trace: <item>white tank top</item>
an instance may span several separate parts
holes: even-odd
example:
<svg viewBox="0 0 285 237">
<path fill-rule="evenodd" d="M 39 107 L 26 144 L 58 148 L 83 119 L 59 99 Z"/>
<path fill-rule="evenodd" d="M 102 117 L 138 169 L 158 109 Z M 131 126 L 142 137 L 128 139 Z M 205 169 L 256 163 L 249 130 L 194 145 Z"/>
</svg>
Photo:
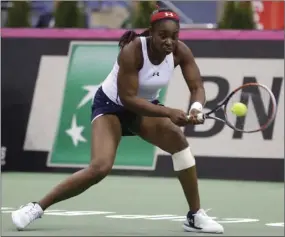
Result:
<svg viewBox="0 0 285 237">
<path fill-rule="evenodd" d="M 141 42 L 142 46 L 143 60 L 143 66 L 138 74 L 139 85 L 138 92 L 137 96 L 145 99 L 149 101 L 153 101 L 159 97 L 159 93 L 162 88 L 168 85 L 168 83 L 172 76 L 174 69 L 174 61 L 172 53 L 166 56 L 164 60 L 158 65 L 154 65 L 150 62 L 147 51 L 147 45 L 145 37 L 140 37 Z M 111 71 L 107 77 L 102 84 L 102 88 L 104 92 L 113 102 L 117 104 L 122 105 L 118 95 L 117 86 L 117 78 L 119 67 L 117 60 Z"/>
</svg>

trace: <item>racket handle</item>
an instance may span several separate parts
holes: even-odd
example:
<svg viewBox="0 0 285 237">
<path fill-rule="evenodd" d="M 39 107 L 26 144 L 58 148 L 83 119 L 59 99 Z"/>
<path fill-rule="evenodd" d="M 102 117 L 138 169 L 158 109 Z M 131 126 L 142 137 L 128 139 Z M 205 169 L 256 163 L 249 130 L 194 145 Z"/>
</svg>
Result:
<svg viewBox="0 0 285 237">
<path fill-rule="evenodd" d="M 201 113 L 197 114 L 197 118 L 200 122 L 201 121 L 205 120 L 205 116 L 204 113 Z"/>
<path fill-rule="evenodd" d="M 198 114 L 197 115 L 197 120 L 201 121 L 205 120 L 205 116 L 204 113 L 200 113 Z M 189 114 L 187 117 L 188 121 L 189 120 L 191 116 Z"/>
</svg>

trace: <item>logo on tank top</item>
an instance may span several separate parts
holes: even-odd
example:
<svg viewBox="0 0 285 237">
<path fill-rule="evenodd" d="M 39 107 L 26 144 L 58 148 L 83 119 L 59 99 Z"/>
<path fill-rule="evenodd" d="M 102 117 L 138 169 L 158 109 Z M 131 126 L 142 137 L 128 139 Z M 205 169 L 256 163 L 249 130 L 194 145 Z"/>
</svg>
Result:
<svg viewBox="0 0 285 237">
<path fill-rule="evenodd" d="M 152 76 L 159 76 L 159 72 L 154 72 Z"/>
</svg>

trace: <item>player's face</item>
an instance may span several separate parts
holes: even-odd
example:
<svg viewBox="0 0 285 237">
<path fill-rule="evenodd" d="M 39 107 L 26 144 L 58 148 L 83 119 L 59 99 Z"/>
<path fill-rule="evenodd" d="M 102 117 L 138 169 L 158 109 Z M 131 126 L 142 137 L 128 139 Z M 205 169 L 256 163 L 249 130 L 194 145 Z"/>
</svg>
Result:
<svg viewBox="0 0 285 237">
<path fill-rule="evenodd" d="M 169 54 L 174 51 L 176 45 L 178 40 L 179 30 L 179 24 L 171 20 L 164 20 L 160 22 L 157 22 L 151 32 L 152 32 L 152 36 L 154 45 L 157 51 L 163 54 Z"/>
</svg>

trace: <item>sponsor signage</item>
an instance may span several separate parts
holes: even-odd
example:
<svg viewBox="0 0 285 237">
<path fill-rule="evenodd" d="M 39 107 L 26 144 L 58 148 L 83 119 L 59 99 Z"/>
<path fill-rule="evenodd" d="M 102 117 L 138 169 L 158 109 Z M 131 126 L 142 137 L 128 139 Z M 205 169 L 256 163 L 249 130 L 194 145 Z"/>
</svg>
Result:
<svg viewBox="0 0 285 237">
<path fill-rule="evenodd" d="M 41 30 L 37 38 L 34 32 L 7 30 L 3 30 L 2 55 L 5 59 L 2 66 L 2 103 L 1 162 L 3 170 L 24 171 L 38 171 L 61 170 L 57 168 L 79 168 L 88 165 L 90 157 L 91 117 L 91 105 L 94 94 L 110 71 L 118 53 L 117 40 L 119 32 L 115 31 L 115 38 L 110 36 L 110 32 L 103 32 L 98 39 L 96 33 L 92 38 L 87 31 L 81 31 L 81 37 L 73 37 L 71 30 L 57 32 L 49 30 Z M 206 110 L 211 108 L 225 97 L 230 91 L 246 82 L 255 81 L 266 85 L 271 88 L 278 102 L 278 110 L 276 120 L 266 131 L 253 134 L 242 134 L 235 132 L 223 124 L 215 121 L 208 121 L 203 125 L 182 128 L 196 157 L 200 177 L 266 180 L 282 180 L 284 176 L 284 122 L 284 66 L 283 43 L 278 32 L 226 32 L 196 31 L 191 34 L 182 31 L 182 37 L 186 44 L 192 49 L 203 78 L 207 97 Z M 121 140 L 113 170 L 121 174 L 131 173 L 135 171 L 148 171 L 148 174 L 163 176 L 174 175 L 170 155 L 137 137 L 126 137 Z M 188 111 L 190 95 L 179 67 L 175 71 L 169 86 L 162 91 L 159 99 L 166 105 Z M 257 119 L 257 114 L 268 112 L 268 102 L 259 94 L 256 100 L 248 99 L 248 106 L 253 108 L 251 119 Z M 242 172 L 247 167 L 255 172 Z M 233 35 L 238 36 L 238 40 L 233 40 Z M 265 172 L 270 165 L 270 172 Z M 26 35 L 19 39 L 20 34 Z M 33 44 L 33 49 L 29 48 Z"/>
<path fill-rule="evenodd" d="M 43 56 L 40 63 L 38 76 L 25 143 L 25 150 L 49 150 L 48 166 L 81 167 L 89 164 L 90 156 L 90 139 L 91 135 L 90 116 L 90 108 L 94 94 L 110 71 L 118 52 L 117 42 L 72 42 L 67 57 Z M 235 132 L 222 123 L 214 121 L 208 121 L 202 126 L 188 126 L 183 129 L 195 156 L 238 158 L 284 158 L 283 142 L 284 134 L 284 96 L 283 59 L 273 59 L 201 58 L 195 58 L 201 71 L 206 91 L 207 99 L 205 109 L 210 109 L 226 97 L 231 90 L 247 82 L 258 82 L 266 85 L 271 88 L 278 102 L 278 112 L 274 123 L 265 131 L 252 134 L 243 134 Z M 137 137 L 127 137 L 122 139 L 115 163 L 114 169 L 123 169 L 154 170 L 156 165 L 157 156 L 166 153 Z M 180 68 L 177 68 L 169 85 L 161 95 L 160 99 L 165 105 L 181 109 L 185 111 L 189 110 L 189 102 L 190 94 L 183 78 Z M 256 111 L 252 105 L 253 116 L 245 119 L 257 121 L 258 113 L 267 113 L 268 103 L 260 93 L 258 98 L 261 103 L 257 107 Z M 52 94 L 46 91 L 46 87 L 52 88 L 56 80 L 58 87 Z M 53 101 L 51 108 L 43 106 L 49 101 Z M 56 71 L 60 76 L 54 75 L 54 66 L 58 67 Z M 257 100 L 248 100 L 249 106 Z M 55 119 L 46 121 L 45 122 L 47 116 Z M 45 121 L 44 125 L 40 121 Z"/>
</svg>

